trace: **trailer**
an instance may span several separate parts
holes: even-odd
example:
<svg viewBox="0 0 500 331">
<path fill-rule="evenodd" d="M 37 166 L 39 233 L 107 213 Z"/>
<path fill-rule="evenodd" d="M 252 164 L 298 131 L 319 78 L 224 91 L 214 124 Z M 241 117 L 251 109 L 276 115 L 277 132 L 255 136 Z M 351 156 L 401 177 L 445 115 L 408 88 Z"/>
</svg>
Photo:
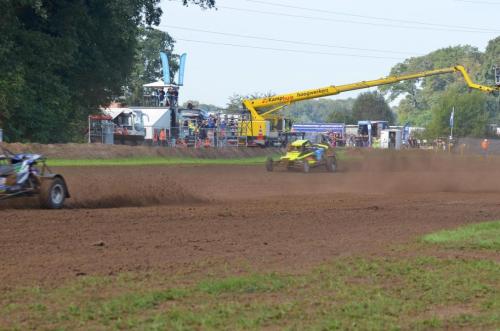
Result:
<svg viewBox="0 0 500 331">
<path fill-rule="evenodd" d="M 402 139 L 402 130 L 396 129 L 385 129 L 380 131 L 380 148 L 385 149 L 392 149 L 397 150 L 401 149 L 403 140 Z"/>
<path fill-rule="evenodd" d="M 115 144 L 130 145 L 139 145 L 143 144 L 146 134 L 144 126 L 144 117 L 147 117 L 140 109 L 136 109 L 117 107 L 111 107 L 102 109 L 103 114 L 110 116 L 114 125 L 113 139 Z"/>
</svg>

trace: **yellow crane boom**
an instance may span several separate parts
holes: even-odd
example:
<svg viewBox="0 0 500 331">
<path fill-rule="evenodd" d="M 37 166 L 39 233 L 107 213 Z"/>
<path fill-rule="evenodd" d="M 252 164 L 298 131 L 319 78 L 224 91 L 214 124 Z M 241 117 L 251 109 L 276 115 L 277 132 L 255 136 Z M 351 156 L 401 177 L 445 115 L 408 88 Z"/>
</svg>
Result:
<svg viewBox="0 0 500 331">
<path fill-rule="evenodd" d="M 259 122 L 279 118 L 273 115 L 276 111 L 294 102 L 339 94 L 343 92 L 390 84 L 396 83 L 401 81 L 415 79 L 437 75 L 457 72 L 461 73 L 467 85 L 471 88 L 491 93 L 500 91 L 500 86 L 493 87 L 480 85 L 473 82 L 463 66 L 457 64 L 457 66 L 446 68 L 420 72 L 412 74 L 397 76 L 391 76 L 379 79 L 359 82 L 350 84 L 335 86 L 331 86 L 315 89 L 306 90 L 287 94 L 255 99 L 247 99 L 243 100 L 243 104 L 251 115 L 251 120 Z M 250 133 L 255 131 L 252 124 Z M 259 112 L 259 109 L 265 109 L 265 112 Z M 249 135 L 255 136 L 253 133 Z"/>
</svg>

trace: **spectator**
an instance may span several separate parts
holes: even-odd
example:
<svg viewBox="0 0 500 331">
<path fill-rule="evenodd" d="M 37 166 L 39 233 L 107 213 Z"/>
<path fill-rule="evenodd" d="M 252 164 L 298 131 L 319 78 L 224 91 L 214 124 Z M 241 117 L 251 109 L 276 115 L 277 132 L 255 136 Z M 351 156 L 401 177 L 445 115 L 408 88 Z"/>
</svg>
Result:
<svg viewBox="0 0 500 331">
<path fill-rule="evenodd" d="M 212 115 L 210 115 L 207 122 L 207 127 L 210 128 L 214 128 L 215 126 L 215 124 L 214 119 Z"/>
<path fill-rule="evenodd" d="M 169 87 L 168 91 L 170 96 L 170 104 L 172 107 L 176 107 L 177 106 L 178 96 L 178 90 L 174 87 Z"/>
<path fill-rule="evenodd" d="M 207 136 L 207 132 L 206 132 L 208 125 L 208 124 L 207 120 L 204 120 L 201 125 L 200 132 L 200 138 L 201 140 L 205 140 Z"/>
<path fill-rule="evenodd" d="M 218 129 L 219 127 L 219 136 L 222 140 L 223 139 L 225 138 L 225 134 L 226 124 L 224 120 L 223 119 L 220 123 Z"/>
<path fill-rule="evenodd" d="M 484 139 L 481 143 L 482 153 L 483 151 L 483 155 L 486 159 L 488 157 L 489 143 L 488 139 Z"/>
<path fill-rule="evenodd" d="M 168 99 L 170 105 L 172 105 L 172 87 L 168 87 L 166 94 L 166 98 Z"/>
<path fill-rule="evenodd" d="M 148 104 L 152 106 L 157 106 L 159 102 L 159 95 L 158 97 L 156 89 L 153 89 L 151 93 L 151 95 L 148 101 Z"/>
<path fill-rule="evenodd" d="M 158 133 L 157 129 L 153 129 L 153 145 L 155 145 L 155 147 L 158 143 Z"/>
<path fill-rule="evenodd" d="M 161 146 L 165 146 L 166 144 L 166 131 L 165 129 L 161 129 L 160 132 L 159 136 L 160 144 Z"/>
<path fill-rule="evenodd" d="M 165 92 L 163 88 L 161 88 L 159 92 L 159 102 L 160 106 L 164 106 L 165 104 Z"/>
</svg>

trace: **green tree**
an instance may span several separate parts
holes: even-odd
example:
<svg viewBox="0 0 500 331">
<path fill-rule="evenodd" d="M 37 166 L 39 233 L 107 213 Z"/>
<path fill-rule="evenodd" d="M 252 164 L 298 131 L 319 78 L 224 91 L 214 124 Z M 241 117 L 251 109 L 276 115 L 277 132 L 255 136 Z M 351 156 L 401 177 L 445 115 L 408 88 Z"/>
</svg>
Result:
<svg viewBox="0 0 500 331">
<path fill-rule="evenodd" d="M 345 100 L 334 100 L 326 98 L 316 99 L 303 101 L 294 103 L 288 107 L 287 112 L 288 116 L 298 123 L 315 123 L 334 122 L 349 123 L 352 119 L 351 112 L 354 99 L 350 98 Z"/>
<path fill-rule="evenodd" d="M 432 108 L 432 119 L 427 132 L 430 137 L 447 136 L 450 134 L 450 115 L 453 108 L 455 109 L 454 120 L 454 136 L 464 137 L 467 136 L 475 136 L 480 137 L 485 135 L 490 115 L 488 111 L 488 96 L 482 92 L 476 91 L 472 91 L 465 93 L 460 89 L 455 87 L 445 92 L 437 101 Z"/>
<path fill-rule="evenodd" d="M 160 55 L 161 51 L 167 53 L 169 57 L 169 61 L 171 80 L 173 80 L 174 76 L 178 69 L 177 55 L 173 54 L 175 40 L 167 33 L 153 28 L 148 27 L 140 29 L 140 33 L 138 37 L 138 44 L 136 57 L 134 66 L 125 88 L 126 103 L 139 105 L 143 98 L 143 84 L 150 83 L 156 81 L 163 77 Z"/>
<path fill-rule="evenodd" d="M 330 100 L 332 103 L 332 109 L 330 113 L 326 115 L 326 122 L 337 123 L 354 124 L 354 120 L 352 112 L 355 99 L 353 98 L 349 98 L 344 100 L 338 99 L 340 100 Z"/>
<path fill-rule="evenodd" d="M 376 91 L 372 92 L 366 92 L 359 95 L 354 103 L 352 112 L 353 120 L 356 122 L 362 120 L 387 120 L 391 125 L 394 121 L 394 115 L 390 107 L 385 100 L 383 95 Z"/>
<path fill-rule="evenodd" d="M 314 123 L 333 122 L 348 123 L 352 122 L 352 106 L 354 102 L 353 97 L 345 100 L 335 100 L 324 98 L 323 99 L 307 100 L 290 104 L 279 110 L 282 116 L 291 120 L 296 123 Z M 242 109 L 242 101 L 245 99 L 253 99 L 274 96 L 273 92 L 261 93 L 257 92 L 246 96 L 235 94 L 229 98 L 229 102 L 226 106 L 226 111 L 231 112 L 240 112 Z"/>
<path fill-rule="evenodd" d="M 242 104 L 243 100 L 248 99 L 256 99 L 273 96 L 273 95 L 276 95 L 270 91 L 266 93 L 256 92 L 247 95 L 233 94 L 233 95 L 229 97 L 229 101 L 226 105 L 226 111 L 230 113 L 237 113 L 241 112 L 244 108 Z"/>
<path fill-rule="evenodd" d="M 401 75 L 443 68 L 454 66 L 458 64 L 464 65 L 469 71 L 473 78 L 477 78 L 483 54 L 477 48 L 467 45 L 465 46 L 460 46 L 444 48 L 440 49 L 423 56 L 410 58 L 394 66 L 391 70 L 390 75 Z M 446 90 L 449 85 L 458 83 L 465 88 L 464 82 L 462 76 L 451 74 L 447 74 L 423 78 L 419 80 L 409 80 L 379 87 L 382 92 L 392 101 L 401 96 L 409 98 L 414 106 L 421 109 L 427 106 L 429 94 Z"/>
<path fill-rule="evenodd" d="M 450 89 L 457 89 L 464 93 L 469 93 L 470 91 L 460 74 L 445 74 L 414 80 L 407 81 L 380 87 L 381 91 L 392 101 L 402 99 L 396 109 L 399 124 L 408 122 L 420 126 L 429 126 L 433 117 L 432 110 L 441 99 L 442 95 Z M 500 57 L 500 37 L 490 41 L 485 53 L 480 52 L 477 48 L 468 45 L 443 48 L 419 57 L 410 58 L 394 66 L 391 70 L 390 75 L 400 75 L 453 66 L 460 64 L 464 65 L 473 79 L 481 84 L 492 85 L 493 81 L 492 67 Z M 499 102 L 492 96 L 487 96 L 488 104 L 487 111 L 491 114 L 499 114 Z"/>
<path fill-rule="evenodd" d="M 495 82 L 493 70 L 494 66 L 500 66 L 500 36 L 488 42 L 487 48 L 484 54 L 483 61 L 478 81 L 483 84 L 489 85 L 493 85 Z"/>
<path fill-rule="evenodd" d="M 64 142 L 83 136 L 87 116 L 111 100 L 113 96 L 120 95 L 134 65 L 141 27 L 159 24 L 162 12 L 159 6 L 160 0 L 92 0 L 80 1 L 58 0 L 2 0 L 0 4 L 1 17 L 0 22 L 0 124 L 5 130 L 6 139 L 13 141 Z M 214 0 L 185 0 L 185 4 L 192 3 L 208 7 L 214 6 Z"/>
</svg>

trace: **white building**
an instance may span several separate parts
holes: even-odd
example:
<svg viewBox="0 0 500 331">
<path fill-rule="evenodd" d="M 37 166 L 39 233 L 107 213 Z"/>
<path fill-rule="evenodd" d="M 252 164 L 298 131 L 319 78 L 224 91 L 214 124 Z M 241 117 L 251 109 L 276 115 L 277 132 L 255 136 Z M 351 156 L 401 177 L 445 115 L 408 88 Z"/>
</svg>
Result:
<svg viewBox="0 0 500 331">
<path fill-rule="evenodd" d="M 135 107 L 132 109 L 141 111 L 145 115 L 143 116 L 144 122 L 144 127 L 146 132 L 145 139 L 148 140 L 153 140 L 153 134 L 155 129 L 159 130 L 164 129 L 170 130 L 171 126 L 171 109 L 162 107 L 148 108 L 141 108 Z"/>
</svg>

